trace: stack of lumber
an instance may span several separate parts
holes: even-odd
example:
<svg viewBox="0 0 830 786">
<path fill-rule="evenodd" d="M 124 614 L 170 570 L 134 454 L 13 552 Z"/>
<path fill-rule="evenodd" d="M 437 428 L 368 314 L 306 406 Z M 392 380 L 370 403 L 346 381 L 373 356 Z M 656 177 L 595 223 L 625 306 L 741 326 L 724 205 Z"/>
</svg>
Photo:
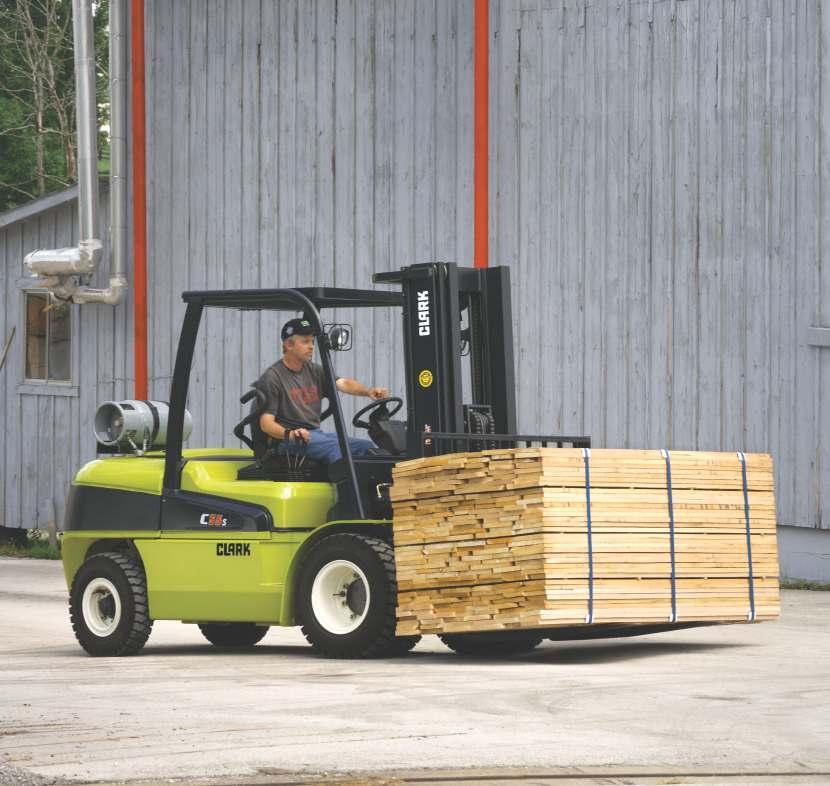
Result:
<svg viewBox="0 0 830 786">
<path fill-rule="evenodd" d="M 588 456 L 589 482 L 586 490 L 586 461 L 582 449 L 528 448 L 453 454 L 401 462 L 394 469 L 391 494 L 398 589 L 398 634 L 480 631 L 596 623 L 734 622 L 760 620 L 776 618 L 779 612 L 778 567 L 772 461 L 766 454 L 746 454 L 746 497 L 740 458 L 737 453 L 670 452 L 671 492 L 665 455 L 661 451 L 591 450 Z M 747 538 L 747 507 L 751 550 L 751 568 Z"/>
</svg>

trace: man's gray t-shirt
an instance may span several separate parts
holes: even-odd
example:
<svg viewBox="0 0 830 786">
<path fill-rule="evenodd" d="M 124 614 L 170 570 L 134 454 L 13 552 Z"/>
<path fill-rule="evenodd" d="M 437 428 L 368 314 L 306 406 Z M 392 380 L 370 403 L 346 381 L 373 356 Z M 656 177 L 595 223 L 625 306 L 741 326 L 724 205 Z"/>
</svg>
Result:
<svg viewBox="0 0 830 786">
<path fill-rule="evenodd" d="M 295 373 L 280 360 L 265 370 L 256 385 L 266 394 L 266 404 L 263 413 L 271 413 L 279 424 L 288 429 L 301 428 L 316 429 L 320 427 L 321 399 L 328 396 L 323 368 L 318 364 L 308 361 Z"/>
</svg>

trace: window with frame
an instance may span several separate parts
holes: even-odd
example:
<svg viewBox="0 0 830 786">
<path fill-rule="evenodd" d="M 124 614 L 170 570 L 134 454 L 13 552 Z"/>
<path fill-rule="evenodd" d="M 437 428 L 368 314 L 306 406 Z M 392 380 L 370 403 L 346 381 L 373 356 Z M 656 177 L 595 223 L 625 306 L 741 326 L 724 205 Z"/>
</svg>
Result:
<svg viewBox="0 0 830 786">
<path fill-rule="evenodd" d="M 41 292 L 25 292 L 25 378 L 29 380 L 49 382 L 71 382 L 71 311 L 68 304 L 52 304 L 48 295 Z"/>
</svg>

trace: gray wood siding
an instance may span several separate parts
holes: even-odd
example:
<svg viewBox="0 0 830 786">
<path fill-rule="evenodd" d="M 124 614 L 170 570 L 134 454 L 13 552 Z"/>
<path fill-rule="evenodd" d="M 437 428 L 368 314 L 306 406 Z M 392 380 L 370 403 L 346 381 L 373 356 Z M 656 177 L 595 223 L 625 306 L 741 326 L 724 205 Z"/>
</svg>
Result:
<svg viewBox="0 0 830 786">
<path fill-rule="evenodd" d="M 518 346 L 517 376 L 521 381 L 520 426 L 545 431 L 591 433 L 596 446 L 771 451 L 776 461 L 780 522 L 830 527 L 830 351 L 807 344 L 808 327 L 828 324 L 827 213 L 821 187 L 828 182 L 827 51 L 830 11 L 826 3 L 765 0 L 683 0 L 612 2 L 491 0 L 491 218 L 492 261 L 512 265 Z"/>
<path fill-rule="evenodd" d="M 469 3 L 317 2 L 194 2 L 155 2 L 147 4 L 148 48 L 149 255 L 152 260 L 150 322 L 155 328 L 151 357 L 151 395 L 167 398 L 182 307 L 179 294 L 183 289 L 310 285 L 371 287 L 371 273 L 436 258 L 472 264 L 472 7 Z M 278 327 L 288 316 L 228 313 L 208 314 L 196 356 L 190 398 L 195 430 L 189 444 L 228 444 L 232 427 L 241 418 L 240 394 L 279 354 Z M 337 318 L 355 323 L 357 338 L 374 349 L 337 356 L 338 373 L 402 390 L 401 327 L 391 310 L 370 313 L 337 313 Z M 346 399 L 346 410 L 353 411 L 355 400 Z"/>
<path fill-rule="evenodd" d="M 131 319 L 127 303 L 114 308 L 107 306 L 71 306 L 72 338 L 71 385 L 57 389 L 51 385 L 23 384 L 25 319 L 22 312 L 25 275 L 22 258 L 33 249 L 71 246 L 77 244 L 78 220 L 75 202 L 70 202 L 0 229 L 0 345 L 4 344 L 14 325 L 16 333 L 0 377 L 0 422 L 3 430 L 0 440 L 0 526 L 46 527 L 53 506 L 60 522 L 62 518 L 68 486 L 78 467 L 95 456 L 93 421 L 96 405 L 103 401 L 132 395 Z M 106 287 L 108 282 L 109 261 L 107 252 L 91 286 Z M 108 193 L 102 189 L 100 202 L 101 216 L 108 216 Z M 104 242 L 108 244 L 108 232 L 104 230 Z"/>
<path fill-rule="evenodd" d="M 830 527 L 830 349 L 808 344 L 809 327 L 830 327 L 830 269 L 824 258 L 830 227 L 822 186 L 830 181 L 830 8 L 819 0 L 490 0 L 490 263 L 512 266 L 519 423 L 522 430 L 589 433 L 597 446 L 769 450 L 776 460 L 780 523 Z M 147 9 L 150 396 L 167 400 L 185 289 L 319 284 L 368 287 L 373 272 L 436 259 L 472 264 L 473 3 L 411 0 L 261 1 L 150 0 Z M 16 324 L 18 333 L 0 380 L 2 506 L 5 524 L 34 526 L 49 495 L 61 506 L 71 472 L 92 455 L 91 420 L 98 401 L 132 395 L 131 307 L 75 307 L 77 397 L 38 396 L 18 393 L 23 335 L 18 284 L 24 253 L 32 248 L 74 243 L 76 216 L 67 206 L 0 230 L 0 342 Z M 198 350 L 189 400 L 195 426 L 189 445 L 234 445 L 230 430 L 242 414 L 237 397 L 278 352 L 278 316 L 210 314 Z M 402 391 L 401 328 L 389 313 L 337 314 L 355 324 L 358 341 L 371 349 L 337 356 L 338 372 Z"/>
</svg>

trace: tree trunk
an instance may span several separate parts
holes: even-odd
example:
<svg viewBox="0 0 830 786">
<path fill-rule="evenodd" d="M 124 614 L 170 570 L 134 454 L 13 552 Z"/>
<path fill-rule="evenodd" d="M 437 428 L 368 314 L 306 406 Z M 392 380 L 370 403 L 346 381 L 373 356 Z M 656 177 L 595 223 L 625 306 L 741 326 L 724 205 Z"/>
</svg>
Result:
<svg viewBox="0 0 830 786">
<path fill-rule="evenodd" d="M 35 139 L 37 195 L 42 196 L 46 193 L 44 147 L 45 138 L 44 121 L 43 94 L 40 75 L 34 72 L 33 76 L 36 128 Z"/>
</svg>

